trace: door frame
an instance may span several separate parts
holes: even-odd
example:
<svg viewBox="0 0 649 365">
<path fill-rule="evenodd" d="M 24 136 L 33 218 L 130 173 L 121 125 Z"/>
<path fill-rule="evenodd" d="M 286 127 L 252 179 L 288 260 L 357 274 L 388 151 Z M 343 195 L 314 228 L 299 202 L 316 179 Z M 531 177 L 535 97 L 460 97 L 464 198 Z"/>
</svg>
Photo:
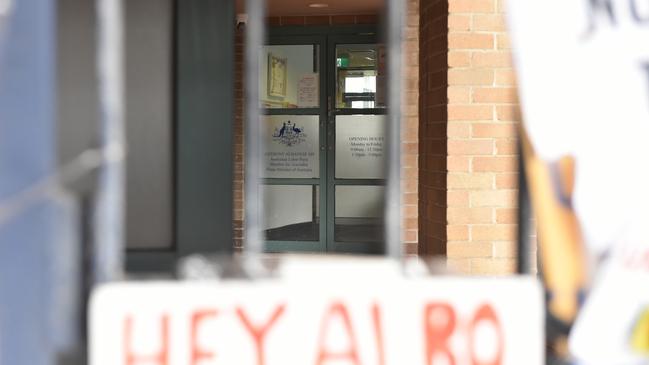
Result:
<svg viewBox="0 0 649 365">
<path fill-rule="evenodd" d="M 315 108 L 269 108 L 260 110 L 261 115 L 308 115 L 313 116 L 317 115 L 319 119 L 318 123 L 319 137 L 318 145 L 319 161 L 319 177 L 311 179 L 307 178 L 260 178 L 260 185 L 289 185 L 298 186 L 302 185 L 319 186 L 319 215 L 321 220 L 327 210 L 326 201 L 326 154 L 324 150 L 327 144 L 326 135 L 326 115 L 327 111 L 326 104 L 326 66 L 326 46 L 327 42 L 326 35 L 317 34 L 307 35 L 302 34 L 290 35 L 275 35 L 271 34 L 266 45 L 272 46 L 285 45 L 314 45 L 319 47 L 318 61 L 319 81 L 319 106 Z M 312 241 L 264 240 L 264 248 L 266 252 L 326 252 L 326 226 L 319 223 L 318 241 Z"/>
<path fill-rule="evenodd" d="M 269 36 L 266 45 L 320 44 L 320 107 L 320 129 L 320 179 L 320 236 L 317 245 L 312 241 L 264 241 L 264 251 L 276 253 L 283 252 L 328 252 L 381 254 L 385 252 L 382 243 L 334 242 L 335 214 L 335 185 L 385 185 L 385 183 L 377 184 L 375 179 L 353 180 L 343 181 L 335 179 L 335 116 L 357 114 L 386 114 L 388 109 L 342 109 L 334 111 L 334 105 L 329 103 L 328 96 L 335 95 L 335 62 L 328 62 L 335 53 L 335 44 L 378 44 L 378 25 L 345 25 L 341 26 L 285 26 L 269 28 Z M 262 115 L 314 115 L 313 110 L 303 109 L 278 109 L 262 109 Z M 274 184 L 302 185 L 314 183 L 304 179 L 262 179 L 264 184 L 274 180 Z"/>
<path fill-rule="evenodd" d="M 329 207 L 327 221 L 327 252 L 369 254 L 384 254 L 383 242 L 341 242 L 335 241 L 335 210 L 336 186 L 386 186 L 386 179 L 337 179 L 335 175 L 336 157 L 335 149 L 336 127 L 336 117 L 340 115 L 387 115 L 387 108 L 359 108 L 355 109 L 349 108 L 340 109 L 335 106 L 335 100 L 328 107 L 329 113 L 327 117 L 328 134 L 333 140 L 327 152 L 328 174 L 327 188 L 330 192 L 327 197 Z M 327 41 L 328 49 L 328 56 L 336 56 L 336 46 L 342 44 L 379 44 L 379 37 L 375 34 L 334 34 L 329 36 Z M 335 96 L 337 84 L 336 75 L 336 62 L 328 65 L 328 95 Z"/>
</svg>

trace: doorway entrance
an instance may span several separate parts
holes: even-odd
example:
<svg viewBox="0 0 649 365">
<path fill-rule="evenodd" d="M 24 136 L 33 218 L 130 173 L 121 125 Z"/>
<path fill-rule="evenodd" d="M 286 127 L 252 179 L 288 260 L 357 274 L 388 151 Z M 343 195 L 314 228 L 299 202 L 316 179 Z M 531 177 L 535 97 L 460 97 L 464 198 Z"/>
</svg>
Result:
<svg viewBox="0 0 649 365">
<path fill-rule="evenodd" d="M 309 27 L 271 29 L 268 43 L 259 54 L 259 94 L 262 117 L 260 121 L 261 135 L 261 178 L 260 194 L 264 208 L 260 218 L 267 252 L 303 251 L 322 252 L 381 253 L 384 248 L 385 155 L 384 146 L 386 130 L 386 52 L 373 27 Z"/>
</svg>

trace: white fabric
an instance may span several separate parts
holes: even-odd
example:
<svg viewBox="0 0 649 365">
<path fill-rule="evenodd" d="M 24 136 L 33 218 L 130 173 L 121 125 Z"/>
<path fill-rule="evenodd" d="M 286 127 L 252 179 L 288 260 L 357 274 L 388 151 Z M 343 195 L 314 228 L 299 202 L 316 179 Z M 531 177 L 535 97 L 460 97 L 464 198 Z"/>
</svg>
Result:
<svg viewBox="0 0 649 365">
<path fill-rule="evenodd" d="M 641 25 L 631 14 L 631 1 L 600 1 L 601 7 L 594 14 L 589 7 L 594 2 L 578 0 L 547 0 L 541 1 L 509 0 L 509 25 L 516 53 L 515 58 L 518 73 L 525 126 L 537 153 L 548 162 L 567 155 L 574 156 L 576 163 L 574 206 L 590 253 L 595 256 L 609 251 L 613 257 L 619 257 L 621 248 L 630 245 L 649 248 L 646 232 L 649 202 L 649 75 L 643 65 L 649 65 L 649 20 Z M 649 303 L 649 296 L 641 296 L 638 292 L 649 293 L 649 280 L 639 280 L 640 274 L 613 260 L 595 284 L 595 288 L 571 335 L 571 349 L 581 362 L 588 364 L 626 364 L 649 363 L 649 359 L 635 358 L 627 347 L 630 326 L 635 307 Z M 634 1 L 640 14 L 649 19 L 649 8 L 644 1 Z M 611 6 L 614 22 L 608 15 L 606 4 Z"/>
</svg>

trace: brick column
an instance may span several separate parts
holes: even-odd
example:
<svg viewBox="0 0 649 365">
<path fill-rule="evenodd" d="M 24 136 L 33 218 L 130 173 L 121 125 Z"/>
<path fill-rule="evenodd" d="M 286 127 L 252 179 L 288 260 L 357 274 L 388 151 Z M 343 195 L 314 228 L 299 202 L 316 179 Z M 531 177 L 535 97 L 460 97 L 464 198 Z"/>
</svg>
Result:
<svg viewBox="0 0 649 365">
<path fill-rule="evenodd" d="M 427 216 L 419 219 L 436 224 L 431 228 L 422 226 L 422 230 L 433 230 L 424 245 L 438 250 L 438 237 L 446 236 L 445 252 L 450 266 L 461 272 L 476 274 L 505 274 L 515 270 L 515 251 L 517 207 L 517 173 L 516 126 L 519 120 L 514 75 L 511 62 L 511 52 L 505 29 L 503 1 L 497 0 L 449 0 L 430 2 L 426 8 L 432 15 L 422 20 L 422 38 L 426 33 L 428 48 L 425 56 L 429 61 L 426 107 L 429 111 L 422 123 L 431 127 L 419 138 L 428 144 L 421 149 L 430 155 L 429 164 L 422 167 L 421 175 L 428 174 L 431 188 L 440 189 L 444 183 L 437 180 L 437 172 L 446 168 L 445 185 L 445 198 L 435 194 L 421 195 L 422 204 L 432 208 L 426 211 Z M 439 18 L 447 9 L 447 33 L 439 29 Z M 434 127 L 445 114 L 447 121 L 446 130 Z M 438 150 L 445 147 L 445 166 L 440 162 Z M 432 143 L 442 144 L 439 135 L 445 135 L 446 146 L 428 146 Z M 445 79 L 436 72 L 446 65 Z M 446 226 L 443 232 L 438 228 L 439 221 L 445 221 Z M 440 218 L 439 209 L 445 202 L 445 211 Z M 438 55 L 442 50 L 446 51 L 443 62 Z"/>
<path fill-rule="evenodd" d="M 448 109 L 449 124 L 448 143 L 448 181 L 449 207 L 447 212 L 448 254 L 450 264 L 463 271 L 478 274 L 496 274 L 512 272 L 515 268 L 515 258 L 517 187 L 516 123 L 520 119 L 516 116 L 517 102 L 514 75 L 511 62 L 511 53 L 506 33 L 502 1 L 492 0 L 449 0 Z"/>
<path fill-rule="evenodd" d="M 418 171 L 419 147 L 419 75 L 420 59 L 419 44 L 420 0 L 407 0 L 407 14 L 405 26 L 403 33 L 403 64 L 402 121 L 402 179 L 403 231 L 404 253 L 409 254 L 417 254 L 419 241 L 418 222 L 419 213 L 418 208 L 418 183 L 419 175 Z"/>
</svg>

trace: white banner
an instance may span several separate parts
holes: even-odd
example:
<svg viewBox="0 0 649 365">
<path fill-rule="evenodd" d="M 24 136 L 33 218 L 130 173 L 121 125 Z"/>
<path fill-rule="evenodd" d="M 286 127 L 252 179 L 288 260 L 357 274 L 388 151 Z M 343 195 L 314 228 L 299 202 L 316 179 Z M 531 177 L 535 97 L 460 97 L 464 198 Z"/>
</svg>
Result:
<svg viewBox="0 0 649 365">
<path fill-rule="evenodd" d="M 510 30 L 514 45 L 517 73 L 526 129 L 538 154 L 549 162 L 564 156 L 574 156 L 576 163 L 573 205 L 584 231 L 589 247 L 597 253 L 607 250 L 627 226 L 630 218 L 639 213 L 643 214 L 649 202 L 649 175 L 645 170 L 649 148 L 646 138 L 649 134 L 649 17 L 649 5 L 646 1 L 626 0 L 574 1 L 556 0 L 534 1 L 512 0 L 508 2 Z"/>
<path fill-rule="evenodd" d="M 465 364 L 540 365 L 544 363 L 542 291 L 534 278 L 481 279 L 450 278 L 428 279 L 410 279 L 381 275 L 375 276 L 374 282 L 351 277 L 345 281 L 339 273 L 345 268 L 339 270 L 335 275 L 291 280 L 263 280 L 255 282 L 194 282 L 123 283 L 103 286 L 93 294 L 90 317 L 90 352 L 92 365 L 130 365 L 141 364 L 192 365 L 197 364 L 264 365 L 327 365 L 340 364 L 369 365 Z"/>
<path fill-rule="evenodd" d="M 508 0 L 509 30 L 512 37 L 526 131 L 539 156 L 549 162 L 564 156 L 573 156 L 576 165 L 573 206 L 589 251 L 597 263 L 605 253 L 608 258 L 605 268 L 598 273 L 591 292 L 571 334 L 571 351 L 583 364 L 648 364 L 649 343 L 632 350 L 633 325 L 649 307 L 648 265 L 634 263 L 626 252 L 631 247 L 638 253 L 649 253 L 649 241 L 646 237 L 646 211 L 649 204 L 649 173 L 645 170 L 649 160 L 649 9 L 649 2 L 638 0 L 596 0 L 586 1 L 546 0 L 542 1 Z"/>
</svg>

